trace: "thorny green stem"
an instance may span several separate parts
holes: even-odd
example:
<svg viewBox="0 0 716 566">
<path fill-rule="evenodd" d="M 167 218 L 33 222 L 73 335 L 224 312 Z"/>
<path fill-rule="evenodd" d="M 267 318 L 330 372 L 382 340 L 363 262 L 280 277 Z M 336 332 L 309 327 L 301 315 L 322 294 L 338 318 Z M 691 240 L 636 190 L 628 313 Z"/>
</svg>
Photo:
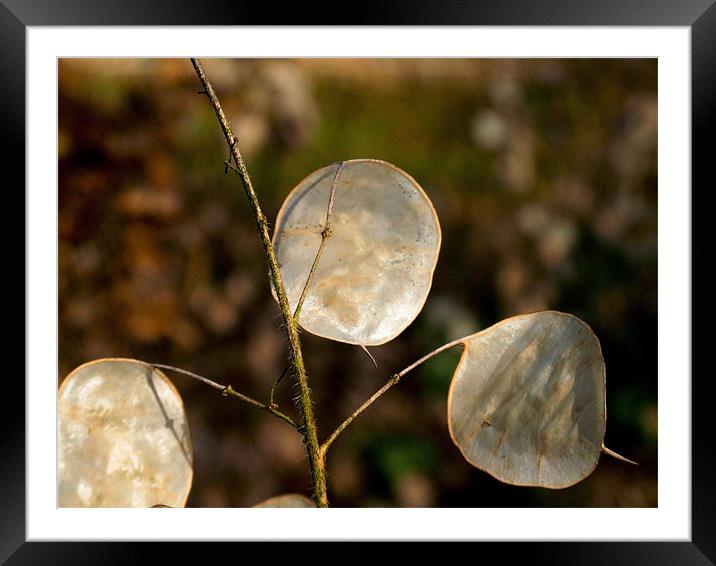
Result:
<svg viewBox="0 0 716 566">
<path fill-rule="evenodd" d="M 238 146 L 238 140 L 234 135 L 213 88 L 205 73 L 203 66 L 197 58 L 191 58 L 192 64 L 216 115 L 234 161 L 243 186 L 254 214 L 266 258 L 269 266 L 270 278 L 276 292 L 289 341 L 291 358 L 299 388 L 299 403 L 303 418 L 303 425 L 302 429 L 311 471 L 315 501 L 318 507 L 328 507 L 328 500 L 324 466 L 324 462 L 320 455 L 317 431 L 308 382 L 308 377 L 305 369 L 297 326 L 290 308 L 285 288 L 270 238 L 267 220 L 263 212 Z"/>
<path fill-rule="evenodd" d="M 321 233 L 321 241 L 300 297 L 293 315 L 294 322 L 298 324 L 302 307 L 315 274 L 319 262 L 323 254 L 327 240 L 332 236 L 331 226 L 333 206 L 338 179 L 345 163 L 341 161 L 336 171 L 332 182 L 323 231 Z"/>
<path fill-rule="evenodd" d="M 321 458 L 325 460 L 326 453 L 335 440 L 344 430 L 349 425 L 363 412 L 379 398 L 402 379 L 406 374 L 433 357 L 457 345 L 464 343 L 464 337 L 446 344 L 432 351 L 398 373 L 392 375 L 384 385 L 342 422 L 320 447 L 320 452 Z"/>
<path fill-rule="evenodd" d="M 223 385 L 192 372 L 175 367 L 163 364 L 158 364 L 152 363 L 151 366 L 159 369 L 163 369 L 186 375 L 198 380 L 216 389 L 221 390 L 222 394 L 226 396 L 233 396 L 249 404 L 266 411 L 275 416 L 283 420 L 300 432 L 300 426 L 291 419 L 290 417 L 278 410 L 273 406 L 262 403 L 233 389 L 231 385 Z"/>
<path fill-rule="evenodd" d="M 327 241 L 332 235 L 331 227 L 333 206 L 338 179 L 345 163 L 341 161 L 334 175 L 331 187 L 327 208 L 326 218 L 323 229 L 321 233 L 321 241 L 300 296 L 299 300 L 293 314 L 293 320 L 298 327 L 301 310 L 316 271 L 319 262 L 321 258 Z M 271 387 L 269 399 L 269 405 L 276 407 L 274 400 L 275 389 L 282 380 L 289 368 L 287 367 L 277 379 Z M 232 166 L 228 161 L 226 162 L 227 168 Z"/>
</svg>

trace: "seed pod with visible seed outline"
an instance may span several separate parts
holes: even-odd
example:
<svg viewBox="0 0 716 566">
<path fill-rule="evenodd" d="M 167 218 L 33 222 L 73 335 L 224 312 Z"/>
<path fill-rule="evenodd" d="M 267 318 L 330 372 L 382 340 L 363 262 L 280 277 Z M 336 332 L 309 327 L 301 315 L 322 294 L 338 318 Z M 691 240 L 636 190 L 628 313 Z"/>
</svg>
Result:
<svg viewBox="0 0 716 566">
<path fill-rule="evenodd" d="M 440 225 L 431 201 L 415 180 L 397 167 L 383 161 L 368 159 L 344 161 L 337 181 L 332 212 L 331 233 L 300 313 L 299 325 L 313 334 L 341 342 L 365 346 L 384 344 L 399 335 L 419 314 L 429 293 L 441 243 Z M 334 164 L 313 172 L 294 188 L 283 203 L 277 218 L 273 242 L 291 309 L 295 310 L 322 239 L 331 186 L 340 164 Z"/>
</svg>

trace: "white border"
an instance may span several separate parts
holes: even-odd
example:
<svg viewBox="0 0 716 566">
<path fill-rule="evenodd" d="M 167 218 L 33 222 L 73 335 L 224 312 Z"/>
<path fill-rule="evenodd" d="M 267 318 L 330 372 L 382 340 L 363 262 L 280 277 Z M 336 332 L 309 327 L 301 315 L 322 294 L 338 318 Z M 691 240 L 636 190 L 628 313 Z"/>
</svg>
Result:
<svg viewBox="0 0 716 566">
<path fill-rule="evenodd" d="M 172 540 L 297 539 L 628 540 L 691 540 L 690 410 L 690 28 L 474 28 L 234 28 L 148 27 L 42 28 L 27 28 L 27 288 L 27 540 L 156 539 Z M 659 57 L 659 198 L 659 386 L 658 509 L 335 509 L 328 511 L 305 510 L 205 509 L 120 509 L 56 509 L 55 453 L 57 329 L 57 215 L 56 166 L 57 56 L 190 56 L 306 56 L 649 57 Z"/>
</svg>

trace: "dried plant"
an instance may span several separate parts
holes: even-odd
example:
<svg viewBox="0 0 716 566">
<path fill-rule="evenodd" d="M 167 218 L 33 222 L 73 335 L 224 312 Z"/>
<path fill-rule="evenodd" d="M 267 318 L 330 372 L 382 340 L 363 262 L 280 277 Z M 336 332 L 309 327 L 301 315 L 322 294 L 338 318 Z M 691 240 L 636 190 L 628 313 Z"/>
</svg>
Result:
<svg viewBox="0 0 716 566">
<path fill-rule="evenodd" d="M 447 419 L 452 439 L 467 461 L 505 483 L 561 489 L 581 481 L 595 469 L 602 451 L 630 463 L 604 446 L 606 407 L 605 368 L 599 341 L 586 324 L 572 315 L 551 311 L 512 317 L 483 331 L 440 346 L 390 378 L 320 443 L 298 328 L 327 339 L 366 347 L 387 343 L 407 328 L 420 312 L 429 293 L 442 241 L 438 217 L 426 193 L 412 177 L 393 165 L 376 159 L 349 160 L 324 167 L 308 175 L 286 198 L 276 221 L 273 238 L 231 127 L 199 59 L 190 60 L 224 134 L 230 154 L 224 167 L 237 173 L 250 202 L 269 269 L 272 292 L 279 305 L 289 345 L 290 363 L 262 402 L 202 376 L 169 365 L 121 359 L 100 359 L 73 370 L 60 388 L 59 483 L 60 506 L 172 507 L 185 505 L 192 478 L 192 450 L 182 400 L 161 369 L 187 375 L 277 417 L 296 429 L 304 441 L 312 478 L 312 501 L 297 493 L 273 497 L 256 507 L 329 507 L 325 462 L 331 445 L 358 416 L 417 366 L 452 347 L 464 347 L 449 390 Z M 296 422 L 274 403 L 274 391 L 289 371 L 297 386 L 301 422 Z"/>
</svg>

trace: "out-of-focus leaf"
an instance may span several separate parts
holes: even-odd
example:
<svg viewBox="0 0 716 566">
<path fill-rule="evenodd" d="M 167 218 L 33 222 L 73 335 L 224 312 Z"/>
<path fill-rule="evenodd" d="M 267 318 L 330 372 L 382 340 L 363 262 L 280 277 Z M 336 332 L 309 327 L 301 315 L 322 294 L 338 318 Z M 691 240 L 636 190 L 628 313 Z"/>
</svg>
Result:
<svg viewBox="0 0 716 566">
<path fill-rule="evenodd" d="M 304 496 L 299 494 L 284 494 L 286 495 L 281 495 L 270 498 L 254 506 L 256 508 L 314 508 L 315 504 L 311 500 Z"/>
<path fill-rule="evenodd" d="M 300 325 L 312 334 L 347 343 L 362 345 L 378 345 L 390 341 L 403 331 L 420 312 L 429 292 L 441 242 L 441 232 L 437 216 L 430 200 L 415 180 L 393 165 L 379 160 L 360 159 L 345 162 L 337 183 L 332 218 L 332 235 L 328 240 L 300 315 Z M 291 307 L 296 307 L 321 241 L 332 182 L 339 165 L 334 164 L 315 171 L 300 183 L 285 200 L 277 218 L 274 244 Z"/>
<path fill-rule="evenodd" d="M 184 507 L 190 490 L 193 476 L 191 443 L 188 424 L 181 397 L 168 379 L 162 372 L 143 362 L 127 359 L 101 359 L 82 365 L 67 376 L 59 390 L 59 493 L 58 506 L 63 507 L 151 507 L 155 506 Z"/>
<path fill-rule="evenodd" d="M 553 488 L 565 488 L 582 480 L 594 470 L 603 447 L 606 417 L 605 394 L 605 369 L 599 341 L 586 324 L 574 316 L 552 311 L 547 311 L 510 318 L 464 339 L 464 352 L 455 371 L 448 398 L 448 419 L 451 437 L 468 462 L 506 483 Z"/>
</svg>

